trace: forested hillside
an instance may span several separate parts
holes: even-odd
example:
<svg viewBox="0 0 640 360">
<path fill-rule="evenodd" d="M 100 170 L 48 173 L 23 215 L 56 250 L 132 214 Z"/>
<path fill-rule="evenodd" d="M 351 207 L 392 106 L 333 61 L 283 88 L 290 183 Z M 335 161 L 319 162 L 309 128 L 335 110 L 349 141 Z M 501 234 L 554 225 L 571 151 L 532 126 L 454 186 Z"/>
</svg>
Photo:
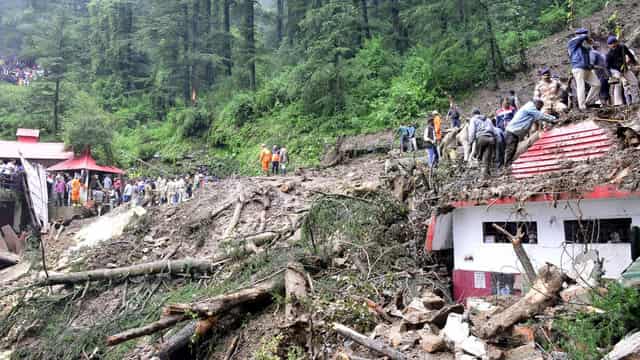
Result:
<svg viewBox="0 0 640 360">
<path fill-rule="evenodd" d="M 63 139 L 78 150 L 85 144 L 94 144 L 94 151 L 104 160 L 132 166 L 137 158 L 147 160 L 156 157 L 169 163 L 195 152 L 200 162 L 216 166 L 220 173 L 254 171 L 259 143 L 286 144 L 296 165 L 316 163 L 324 145 L 333 141 L 337 135 L 367 132 L 396 126 L 432 109 L 446 110 L 448 92 L 461 99 L 477 88 L 495 86 L 498 80 L 528 67 L 526 49 L 550 34 L 571 26 L 574 21 L 606 5 L 604 0 L 498 0 L 279 0 L 260 3 L 249 0 L 7 0 L 0 1 L 0 58 L 15 57 L 41 67 L 44 75 L 24 87 L 4 82 L 0 86 L 0 136 L 13 139 L 16 127 L 40 127 L 48 139 Z"/>
</svg>

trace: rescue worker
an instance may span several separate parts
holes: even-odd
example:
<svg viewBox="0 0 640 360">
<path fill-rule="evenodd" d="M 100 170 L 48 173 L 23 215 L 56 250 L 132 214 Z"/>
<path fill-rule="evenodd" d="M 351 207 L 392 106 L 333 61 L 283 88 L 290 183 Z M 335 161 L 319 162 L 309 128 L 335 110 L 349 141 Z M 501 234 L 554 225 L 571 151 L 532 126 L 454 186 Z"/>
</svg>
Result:
<svg viewBox="0 0 640 360">
<path fill-rule="evenodd" d="M 504 131 L 509 122 L 512 120 L 517 110 L 511 103 L 507 97 L 502 100 L 502 104 L 501 108 L 496 111 L 496 127 L 497 127 Z"/>
<path fill-rule="evenodd" d="M 434 110 L 433 112 L 432 110 L 433 123 L 436 135 L 436 142 L 439 143 L 442 139 L 442 119 L 438 111 Z"/>
<path fill-rule="evenodd" d="M 588 104 L 593 103 L 599 95 L 600 87 L 600 82 L 597 76 L 593 70 L 589 55 L 593 41 L 590 37 L 587 29 L 581 28 L 574 33 L 577 35 L 568 42 L 568 51 L 572 68 L 572 74 L 576 84 L 577 99 L 578 105 L 580 110 L 585 110 Z M 585 97 L 586 82 L 591 86 L 590 90 L 587 96 Z"/>
<path fill-rule="evenodd" d="M 75 207 L 79 207 L 80 205 L 80 196 L 82 184 L 77 175 L 76 175 L 72 181 L 71 182 L 71 201 L 73 206 Z"/>
<path fill-rule="evenodd" d="M 493 124 L 486 116 L 482 115 L 479 109 L 474 109 L 470 120 L 468 133 L 469 135 L 469 144 L 476 144 L 477 158 L 481 163 L 483 176 L 487 177 L 490 175 L 496 142 Z"/>
<path fill-rule="evenodd" d="M 625 44 L 620 44 L 616 36 L 609 36 L 607 42 L 609 49 L 606 58 L 606 62 L 612 78 L 618 80 L 622 86 L 615 86 L 613 93 L 613 105 L 633 104 L 638 101 L 638 81 L 630 66 L 638 65 L 638 61 L 636 56 Z M 625 98 L 622 94 L 624 88 Z"/>
<path fill-rule="evenodd" d="M 434 118 L 430 117 L 426 126 L 424 134 L 424 140 L 426 148 L 428 155 L 428 164 L 430 168 L 436 167 L 439 161 L 439 159 L 437 147 L 436 132 L 434 124 Z"/>
<path fill-rule="evenodd" d="M 277 145 L 274 145 L 272 149 L 271 164 L 271 171 L 272 175 L 277 175 L 279 174 L 279 170 L 280 154 Z"/>
<path fill-rule="evenodd" d="M 507 127 L 505 133 L 505 166 L 511 166 L 517 151 L 518 143 L 527 136 L 534 122 L 536 123 L 543 122 L 556 123 L 556 116 L 546 114 L 541 111 L 544 105 L 543 101 L 539 99 L 534 99 L 523 106 L 516 114 Z"/>
<path fill-rule="evenodd" d="M 599 95 L 600 102 L 603 106 L 610 104 L 610 86 L 609 82 L 610 74 L 608 70 L 606 60 L 606 56 L 600 50 L 600 46 L 598 43 L 594 43 L 590 52 L 590 61 L 593 66 L 601 85 Z"/>
<path fill-rule="evenodd" d="M 271 158 L 271 153 L 267 147 L 266 144 L 262 144 L 261 147 L 261 151 L 259 156 L 259 160 L 261 164 L 262 171 L 264 175 L 269 175 L 270 166 Z"/>
<path fill-rule="evenodd" d="M 549 68 L 544 68 L 539 73 L 541 76 L 541 80 L 536 85 L 534 91 L 534 98 L 541 99 L 544 103 L 544 107 L 542 111 L 547 114 L 558 114 L 567 112 L 568 106 L 561 102 L 562 98 L 563 86 L 558 80 L 551 77 L 551 72 Z"/>
</svg>

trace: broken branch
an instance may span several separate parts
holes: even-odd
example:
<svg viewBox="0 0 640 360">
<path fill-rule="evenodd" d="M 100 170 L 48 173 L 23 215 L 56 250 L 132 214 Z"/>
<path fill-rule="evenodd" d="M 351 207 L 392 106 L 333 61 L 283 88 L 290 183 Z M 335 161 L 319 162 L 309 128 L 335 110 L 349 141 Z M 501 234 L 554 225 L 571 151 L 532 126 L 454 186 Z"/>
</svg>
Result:
<svg viewBox="0 0 640 360">
<path fill-rule="evenodd" d="M 157 321 L 138 328 L 130 329 L 120 333 L 108 337 L 106 341 L 108 346 L 113 346 L 129 340 L 152 334 L 173 326 L 178 323 L 187 319 L 187 315 L 174 315 L 170 316 L 164 317 Z"/>
<path fill-rule="evenodd" d="M 395 360 L 404 360 L 408 359 L 406 355 L 390 347 L 379 341 L 370 338 L 347 327 L 343 325 L 338 323 L 334 323 L 333 328 L 337 333 L 354 341 L 359 344 L 386 356 L 390 359 Z"/>
<path fill-rule="evenodd" d="M 524 269 L 529 284 L 531 284 L 535 281 L 536 277 L 536 273 L 534 269 L 530 259 L 525 250 L 522 244 L 522 240 L 524 236 L 520 227 L 519 226 L 515 236 L 511 234 L 505 229 L 494 223 L 492 225 L 495 229 L 499 231 L 509 238 L 512 244 L 517 257 Z"/>
</svg>

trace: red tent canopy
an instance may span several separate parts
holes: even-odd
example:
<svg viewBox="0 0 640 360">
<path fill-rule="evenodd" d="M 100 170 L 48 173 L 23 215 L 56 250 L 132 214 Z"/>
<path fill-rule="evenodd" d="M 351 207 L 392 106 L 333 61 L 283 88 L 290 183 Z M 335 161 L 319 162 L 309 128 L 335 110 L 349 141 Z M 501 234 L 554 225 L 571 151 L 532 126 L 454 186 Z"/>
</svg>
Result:
<svg viewBox="0 0 640 360">
<path fill-rule="evenodd" d="M 47 169 L 49 171 L 58 171 L 83 170 L 95 171 L 116 174 L 124 174 L 124 171 L 115 167 L 107 166 L 103 166 L 97 165 L 95 159 L 92 158 L 90 151 L 86 151 L 84 154 L 78 157 L 74 157 L 65 161 L 63 161 Z"/>
</svg>

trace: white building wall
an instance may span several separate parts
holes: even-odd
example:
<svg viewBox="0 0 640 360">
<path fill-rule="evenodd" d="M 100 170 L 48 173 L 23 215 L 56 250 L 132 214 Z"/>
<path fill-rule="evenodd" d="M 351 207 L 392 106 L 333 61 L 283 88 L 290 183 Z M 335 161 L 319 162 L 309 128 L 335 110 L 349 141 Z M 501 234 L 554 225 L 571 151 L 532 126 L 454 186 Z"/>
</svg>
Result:
<svg viewBox="0 0 640 360">
<path fill-rule="evenodd" d="M 453 222 L 454 252 L 454 266 L 456 270 L 463 270 L 508 273 L 522 273 L 520 266 L 511 244 L 491 244 L 483 243 L 483 222 L 528 221 L 537 221 L 538 244 L 525 244 L 524 246 L 536 270 L 547 262 L 566 268 L 571 265 L 571 258 L 583 251 L 585 244 L 569 244 L 563 246 L 565 238 L 563 220 L 577 220 L 578 214 L 582 214 L 582 219 L 632 218 L 632 226 L 640 226 L 640 199 L 636 199 L 608 200 L 559 201 L 554 204 L 543 202 L 527 202 L 520 213 L 516 212 L 517 204 L 507 205 L 481 206 L 455 209 Z M 623 244 L 594 244 L 589 247 L 597 250 L 604 259 L 605 278 L 617 278 L 631 262 L 630 243 Z"/>
</svg>

